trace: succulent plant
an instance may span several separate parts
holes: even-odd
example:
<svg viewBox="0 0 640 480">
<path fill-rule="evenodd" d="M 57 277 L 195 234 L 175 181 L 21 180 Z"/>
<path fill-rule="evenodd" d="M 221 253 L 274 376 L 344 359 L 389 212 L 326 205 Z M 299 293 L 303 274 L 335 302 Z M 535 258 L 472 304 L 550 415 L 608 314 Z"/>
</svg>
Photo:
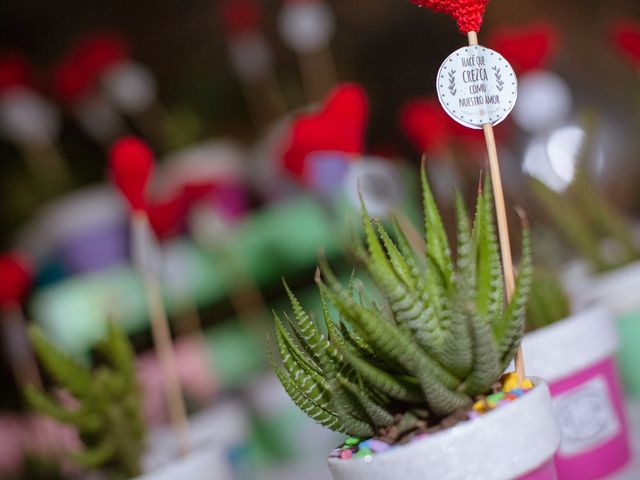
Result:
<svg viewBox="0 0 640 480">
<path fill-rule="evenodd" d="M 140 461 L 144 446 L 145 433 L 141 415 L 141 402 L 135 376 L 134 355 L 128 340 L 122 331 L 110 322 L 106 338 L 97 345 L 97 352 L 104 359 L 104 363 L 92 371 L 60 351 L 46 339 L 45 334 L 35 326 L 29 332 L 36 353 L 46 369 L 59 386 L 71 395 L 72 401 L 59 401 L 51 395 L 29 385 L 25 390 L 25 396 L 34 409 L 76 429 L 85 449 L 72 453 L 71 457 L 77 464 L 90 469 L 100 469 L 114 479 L 128 479 L 141 474 Z"/>
<path fill-rule="evenodd" d="M 453 260 L 448 238 L 423 168 L 421 176 L 426 234 L 426 251 L 415 253 L 398 224 L 394 224 L 395 242 L 380 221 L 372 220 L 363 204 L 364 242 L 356 241 L 355 254 L 386 301 L 381 308 L 362 292 L 356 292 L 354 276 L 346 288 L 341 284 L 323 260 L 316 278 L 322 304 L 322 321 L 316 323 L 285 284 L 293 309 L 293 317 L 275 314 L 275 335 L 281 366 L 272 359 L 275 372 L 287 392 L 300 409 L 325 427 L 358 437 L 370 437 L 395 424 L 404 428 L 426 418 L 432 425 L 472 404 L 474 397 L 490 392 L 515 354 L 523 334 L 526 307 L 531 275 L 530 241 L 527 229 L 523 232 L 522 258 L 515 294 L 509 303 L 505 304 L 501 264 L 494 226 L 491 184 L 487 178 L 477 198 L 475 220 L 472 226 L 460 194 L 456 198 L 457 222 L 457 260 Z"/>
<path fill-rule="evenodd" d="M 558 277 L 553 271 L 543 268 L 536 267 L 533 271 L 530 296 L 527 306 L 526 318 L 528 330 L 535 330 L 552 324 L 569 316 L 571 311 L 569 299 Z"/>
</svg>

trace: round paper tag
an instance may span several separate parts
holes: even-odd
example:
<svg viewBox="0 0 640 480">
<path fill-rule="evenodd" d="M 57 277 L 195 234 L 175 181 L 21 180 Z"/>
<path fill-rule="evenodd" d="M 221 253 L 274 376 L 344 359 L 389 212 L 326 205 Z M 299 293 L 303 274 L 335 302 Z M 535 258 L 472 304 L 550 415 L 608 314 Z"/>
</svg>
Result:
<svg viewBox="0 0 640 480">
<path fill-rule="evenodd" d="M 470 128 L 481 129 L 483 125 L 488 124 L 497 125 L 505 119 L 514 107 L 517 99 L 517 79 L 514 70 L 504 57 L 492 50 L 481 46 L 468 46 L 453 52 L 444 62 L 440 68 L 437 78 L 437 90 L 439 99 L 446 112 L 457 122 Z"/>
</svg>

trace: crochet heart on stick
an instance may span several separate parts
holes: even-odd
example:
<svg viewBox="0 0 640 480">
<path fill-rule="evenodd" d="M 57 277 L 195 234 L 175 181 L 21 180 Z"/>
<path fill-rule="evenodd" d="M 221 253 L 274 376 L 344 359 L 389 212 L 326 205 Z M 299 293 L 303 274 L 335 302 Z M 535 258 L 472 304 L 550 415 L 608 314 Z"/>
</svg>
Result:
<svg viewBox="0 0 640 480">
<path fill-rule="evenodd" d="M 115 143 L 110 152 L 110 168 L 113 181 L 126 199 L 133 211 L 143 211 L 147 207 L 146 190 L 151 177 L 154 165 L 153 153 L 147 145 L 136 137 L 125 137 Z"/>
<path fill-rule="evenodd" d="M 435 98 L 419 100 L 413 101 L 405 105 L 402 110 L 400 119 L 401 125 L 404 131 L 421 152 L 431 155 L 437 155 L 441 149 L 447 146 L 451 139 L 451 121 Z"/>
<path fill-rule="evenodd" d="M 32 281 L 32 274 L 30 266 L 24 257 L 15 253 L 5 254 L 0 256 L 0 309 L 7 308 L 12 308 L 22 302 L 27 293 Z"/>
<path fill-rule="evenodd" d="M 478 32 L 482 26 L 484 13 L 489 0 L 411 0 L 412 2 L 421 7 L 429 8 L 439 13 L 450 15 L 455 19 L 461 33 Z"/>
<path fill-rule="evenodd" d="M 556 50 L 558 37 L 557 30 L 551 23 L 536 23 L 523 27 L 502 29 L 496 32 L 488 43 L 489 47 L 497 51 L 505 57 L 519 74 L 525 73 L 537 69 L 544 68 Z"/>
<path fill-rule="evenodd" d="M 356 155 L 362 154 L 364 147 L 364 138 L 368 109 L 367 98 L 362 88 L 355 84 L 343 84 L 335 89 L 330 95 L 324 106 L 319 112 L 301 116 L 293 124 L 283 156 L 284 165 L 287 170 L 297 177 L 304 179 L 309 155 L 315 152 L 341 152 Z"/>
<path fill-rule="evenodd" d="M 621 19 L 611 23 L 609 35 L 611 43 L 620 54 L 634 67 L 640 69 L 640 23 L 636 22 L 632 22 L 625 19 Z"/>
</svg>

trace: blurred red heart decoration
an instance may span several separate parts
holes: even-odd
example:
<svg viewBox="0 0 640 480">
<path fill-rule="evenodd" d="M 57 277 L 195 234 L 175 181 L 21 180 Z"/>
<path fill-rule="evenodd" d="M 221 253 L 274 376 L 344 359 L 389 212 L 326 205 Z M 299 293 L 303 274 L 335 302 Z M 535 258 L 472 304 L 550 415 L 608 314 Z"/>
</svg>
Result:
<svg viewBox="0 0 640 480">
<path fill-rule="evenodd" d="M 182 194 L 189 208 L 195 203 L 203 199 L 216 193 L 219 187 L 221 187 L 224 182 L 218 182 L 210 180 L 206 180 L 201 182 L 187 182 L 182 187 Z"/>
<path fill-rule="evenodd" d="M 29 85 L 31 83 L 32 75 L 31 68 L 28 59 L 20 52 L 16 50 L 5 50 L 0 53 L 0 92 L 10 88 Z"/>
<path fill-rule="evenodd" d="M 154 164 L 152 151 L 144 142 L 136 137 L 123 137 L 115 143 L 110 151 L 110 167 L 112 179 L 130 205 L 132 211 L 144 211 L 147 205 L 146 196 L 146 189 L 152 173 Z"/>
<path fill-rule="evenodd" d="M 0 307 L 5 308 L 10 308 L 21 303 L 29 290 L 32 280 L 31 268 L 25 258 L 20 255 L 15 253 L 0 255 Z"/>
<path fill-rule="evenodd" d="M 175 235 L 179 234 L 184 226 L 185 218 L 188 209 L 185 196 L 181 192 L 163 200 L 151 202 L 148 204 L 146 209 L 150 224 L 155 233 L 160 240 L 165 240 Z"/>
<path fill-rule="evenodd" d="M 305 182 L 305 171 L 309 154 L 322 151 L 333 152 L 342 152 L 355 158 L 363 153 L 366 124 L 368 113 L 368 104 L 366 95 L 363 89 L 357 84 L 342 84 L 333 91 L 319 112 L 300 116 L 294 121 L 284 147 L 283 163 L 286 170 L 301 180 Z"/>
<path fill-rule="evenodd" d="M 640 24 L 635 22 L 631 22 L 627 20 L 618 20 L 613 22 L 610 28 L 610 39 L 613 45 L 624 58 L 635 68 L 640 68 Z"/>
<path fill-rule="evenodd" d="M 462 33 L 466 34 L 472 31 L 478 32 L 482 26 L 483 18 L 488 0 L 410 0 L 419 6 L 429 8 L 437 12 L 446 14 L 451 16 L 456 20 L 459 29 Z"/>
<path fill-rule="evenodd" d="M 258 30 L 261 18 L 260 11 L 254 0 L 227 0 L 223 6 L 221 17 L 223 25 L 227 34 L 235 34 Z"/>
<path fill-rule="evenodd" d="M 165 240 L 180 233 L 185 226 L 188 213 L 195 203 L 215 194 L 219 185 L 211 181 L 204 181 L 200 182 L 190 182 L 186 183 L 177 191 L 163 199 L 155 199 L 147 203 L 145 208 L 152 228 L 160 240 Z"/>
<path fill-rule="evenodd" d="M 451 139 L 451 135 L 450 120 L 435 98 L 417 100 L 407 103 L 402 109 L 400 117 L 401 127 L 407 136 L 421 152 L 431 155 L 438 154 L 442 148 L 448 145 Z"/>
<path fill-rule="evenodd" d="M 446 114 L 435 97 L 414 99 L 403 106 L 400 115 L 400 124 L 405 134 L 412 142 L 419 151 L 431 156 L 440 154 L 444 148 L 449 147 L 455 140 L 459 140 L 462 147 L 472 152 L 484 147 L 484 135 L 482 130 L 470 129 L 456 122 Z"/>
<path fill-rule="evenodd" d="M 124 37 L 114 32 L 102 32 L 89 35 L 79 40 L 57 65 L 53 72 L 53 84 L 55 92 L 60 99 L 72 103 L 76 102 L 90 93 L 99 81 L 99 76 L 109 68 L 127 59 L 129 55 L 129 47 Z"/>
<path fill-rule="evenodd" d="M 557 29 L 552 24 L 542 22 L 515 28 L 507 28 L 496 31 L 486 44 L 504 56 L 519 74 L 545 67 L 556 50 L 558 41 Z"/>
</svg>

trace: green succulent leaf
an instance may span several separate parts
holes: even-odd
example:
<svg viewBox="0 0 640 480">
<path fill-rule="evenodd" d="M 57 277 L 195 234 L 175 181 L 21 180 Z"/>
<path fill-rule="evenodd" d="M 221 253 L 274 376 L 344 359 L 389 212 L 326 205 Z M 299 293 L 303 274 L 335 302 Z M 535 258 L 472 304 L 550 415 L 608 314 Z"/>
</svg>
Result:
<svg viewBox="0 0 640 480">
<path fill-rule="evenodd" d="M 32 327 L 29 332 L 36 354 L 59 388 L 66 390 L 77 404 L 72 408 L 56 400 L 54 396 L 30 386 L 25 389 L 24 396 L 28 403 L 37 411 L 75 428 L 84 448 L 70 457 L 77 463 L 88 468 L 104 471 L 110 478 L 123 479 L 137 477 L 140 473 L 141 456 L 143 451 L 145 433 L 142 420 L 141 401 L 136 381 L 133 352 L 125 334 L 113 323 L 109 323 L 106 338 L 96 346 L 104 361 L 101 365 L 91 369 L 82 365 L 62 352 L 46 339 L 42 331 L 36 327 Z"/>
<path fill-rule="evenodd" d="M 285 285 L 296 317 L 287 325 L 275 314 L 276 340 L 284 369 L 273 366 L 285 389 L 300 408 L 325 426 L 361 437 L 370 436 L 402 419 L 396 427 L 404 432 L 416 427 L 420 419 L 443 418 L 472 403 L 474 395 L 490 393 L 521 340 L 525 309 L 530 288 L 531 258 L 529 233 L 524 231 L 522 259 L 514 297 L 506 307 L 499 247 L 493 215 L 493 195 L 488 178 L 478 196 L 473 227 L 461 195 L 456 195 L 457 259 L 453 258 L 444 226 L 423 169 L 421 174 L 426 235 L 426 252 L 415 252 L 396 220 L 393 238 L 380 222 L 371 218 L 361 199 L 364 243 L 357 239 L 353 249 L 384 299 L 382 303 L 374 300 L 352 273 L 346 289 L 322 258 L 316 276 L 326 336 Z"/>
<path fill-rule="evenodd" d="M 503 365 L 506 366 L 512 359 L 519 346 L 521 340 L 524 333 L 524 328 L 527 305 L 531 286 L 532 274 L 532 259 L 530 234 L 527 228 L 523 232 L 522 260 L 521 261 L 514 295 L 505 312 L 501 319 L 494 326 L 495 335 L 499 344 L 499 350 L 502 360 Z"/>
<path fill-rule="evenodd" d="M 453 263 L 451 259 L 451 251 L 445 229 L 439 212 L 428 182 L 426 174 L 426 170 L 423 165 L 421 172 L 421 183 L 423 194 L 423 207 L 426 235 L 427 255 L 437 266 L 442 275 L 445 289 L 449 288 L 453 285 L 454 277 L 454 270 Z"/>
</svg>

